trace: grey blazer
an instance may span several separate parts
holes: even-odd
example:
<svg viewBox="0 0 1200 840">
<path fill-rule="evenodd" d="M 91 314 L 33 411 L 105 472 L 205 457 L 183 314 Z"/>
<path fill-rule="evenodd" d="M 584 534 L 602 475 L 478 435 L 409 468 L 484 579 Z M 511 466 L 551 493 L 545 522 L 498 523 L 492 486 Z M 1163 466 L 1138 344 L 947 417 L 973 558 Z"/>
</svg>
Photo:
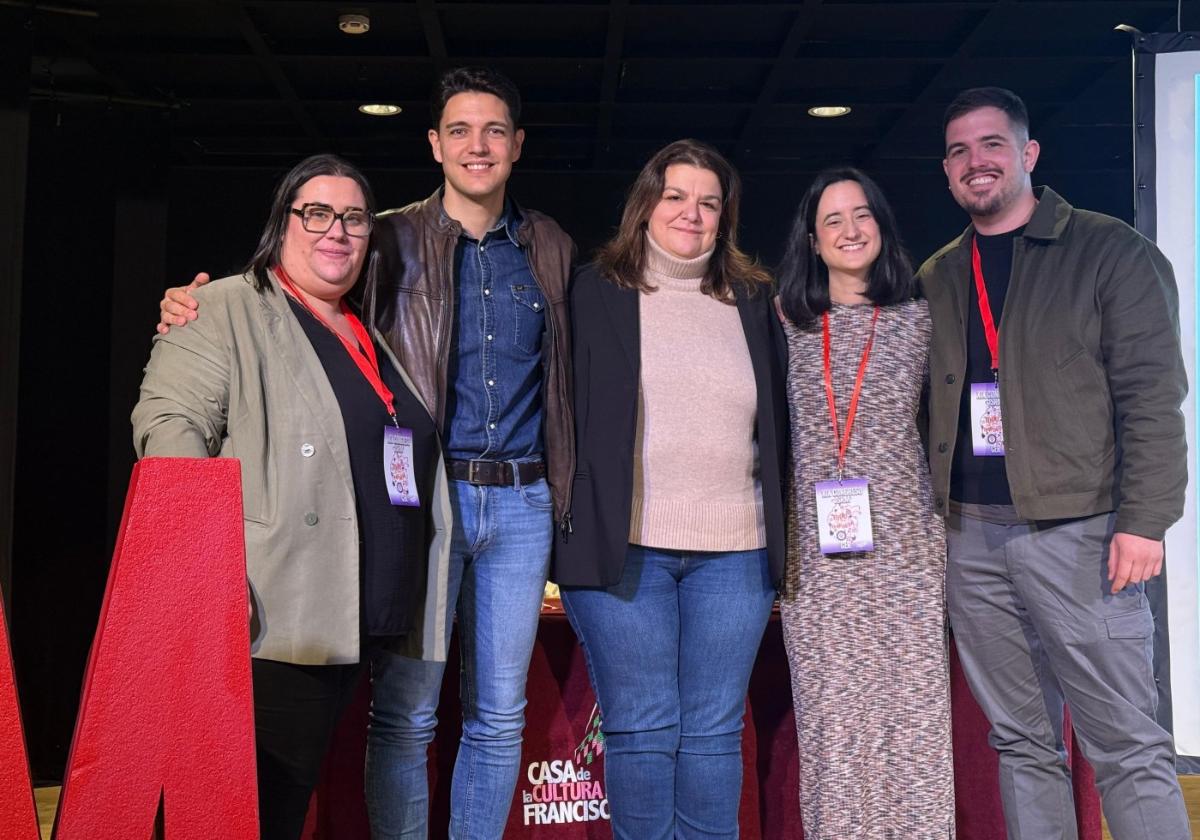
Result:
<svg viewBox="0 0 1200 840">
<path fill-rule="evenodd" d="M 249 274 L 219 279 L 193 292 L 200 305 L 200 318 L 155 340 L 132 419 L 137 456 L 236 457 L 241 465 L 247 570 L 252 597 L 251 652 L 254 657 L 300 664 L 343 664 L 360 660 L 359 534 L 347 446 L 340 410 L 321 363 L 272 275 L 272 289 L 263 295 L 254 289 Z M 445 466 L 440 457 L 431 505 L 432 532 L 425 599 L 418 618 L 418 630 L 392 647 L 414 658 L 444 661 L 448 642 L 446 622 L 451 515 Z M 383 351 L 415 396 L 419 393 L 384 341 Z"/>
</svg>

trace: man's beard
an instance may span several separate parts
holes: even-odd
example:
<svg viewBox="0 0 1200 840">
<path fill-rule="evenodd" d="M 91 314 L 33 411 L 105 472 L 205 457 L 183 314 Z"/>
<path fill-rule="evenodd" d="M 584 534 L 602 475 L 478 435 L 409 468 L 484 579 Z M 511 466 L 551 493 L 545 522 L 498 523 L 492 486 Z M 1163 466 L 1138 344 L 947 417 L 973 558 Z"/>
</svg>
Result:
<svg viewBox="0 0 1200 840">
<path fill-rule="evenodd" d="M 1013 203 L 1020 192 L 1020 185 L 1002 181 L 1000 190 L 988 196 L 980 197 L 975 197 L 968 192 L 957 199 L 961 207 L 973 217 L 985 218 L 999 214 L 1008 206 Z"/>
</svg>

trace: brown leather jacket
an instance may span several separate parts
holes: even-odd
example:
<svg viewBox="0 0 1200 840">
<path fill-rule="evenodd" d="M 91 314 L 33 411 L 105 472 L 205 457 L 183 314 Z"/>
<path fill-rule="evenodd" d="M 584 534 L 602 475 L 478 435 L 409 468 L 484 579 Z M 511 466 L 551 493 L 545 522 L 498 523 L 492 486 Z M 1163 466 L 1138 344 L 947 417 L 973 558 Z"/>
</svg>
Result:
<svg viewBox="0 0 1200 840">
<path fill-rule="evenodd" d="M 376 227 L 377 265 L 372 267 L 379 280 L 376 322 L 441 428 L 444 424 L 450 345 L 455 303 L 453 267 L 455 248 L 463 228 L 443 213 L 440 189 L 428 198 L 405 207 L 380 213 Z M 575 251 L 573 242 L 550 217 L 522 207 L 518 241 L 526 250 L 531 271 L 547 302 L 546 329 L 543 345 L 543 437 L 548 478 L 553 497 L 555 521 L 569 528 L 570 492 L 575 465 L 573 412 L 571 397 L 570 345 L 567 287 Z"/>
</svg>

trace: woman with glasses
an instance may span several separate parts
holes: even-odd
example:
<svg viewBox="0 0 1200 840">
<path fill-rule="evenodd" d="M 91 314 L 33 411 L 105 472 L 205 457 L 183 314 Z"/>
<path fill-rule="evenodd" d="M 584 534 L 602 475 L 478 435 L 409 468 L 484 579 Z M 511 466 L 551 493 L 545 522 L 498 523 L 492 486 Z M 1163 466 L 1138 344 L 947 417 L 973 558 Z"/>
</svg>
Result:
<svg viewBox="0 0 1200 840">
<path fill-rule="evenodd" d="M 449 525 L 447 488 L 436 425 L 385 343 L 370 328 L 374 305 L 371 193 L 364 176 L 343 160 L 321 154 L 301 162 L 281 181 L 258 247 L 244 274 L 215 281 L 194 292 L 206 316 L 156 339 L 132 419 L 136 452 L 144 456 L 237 457 L 241 467 L 249 596 L 261 833 L 263 840 L 295 840 L 301 833 L 311 793 L 332 733 L 372 651 L 380 646 L 429 659 L 445 658 L 444 615 Z"/>
</svg>

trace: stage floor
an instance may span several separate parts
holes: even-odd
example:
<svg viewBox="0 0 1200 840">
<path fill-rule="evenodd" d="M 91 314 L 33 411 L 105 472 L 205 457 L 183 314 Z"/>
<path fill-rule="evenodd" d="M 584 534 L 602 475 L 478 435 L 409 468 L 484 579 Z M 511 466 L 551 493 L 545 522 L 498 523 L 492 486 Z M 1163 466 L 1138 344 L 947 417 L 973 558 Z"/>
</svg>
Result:
<svg viewBox="0 0 1200 840">
<path fill-rule="evenodd" d="M 35 788 L 35 797 L 41 828 L 42 840 L 50 840 L 52 824 L 60 790 L 58 786 Z M 1200 775 L 1180 776 L 1181 784 L 1187 807 L 1191 825 L 1192 837 L 1200 840 Z M 1104 830 L 1104 840 L 1112 840 L 1106 826 Z"/>
</svg>

